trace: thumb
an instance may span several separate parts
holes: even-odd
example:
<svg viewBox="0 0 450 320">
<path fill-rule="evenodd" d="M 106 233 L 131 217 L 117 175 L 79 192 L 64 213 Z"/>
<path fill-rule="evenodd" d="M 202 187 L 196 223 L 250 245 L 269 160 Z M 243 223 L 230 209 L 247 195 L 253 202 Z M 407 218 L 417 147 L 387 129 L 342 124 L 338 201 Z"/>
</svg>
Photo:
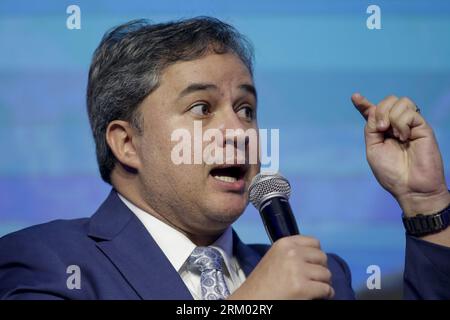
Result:
<svg viewBox="0 0 450 320">
<path fill-rule="evenodd" d="M 354 93 L 351 98 L 353 103 L 356 108 L 367 121 L 365 128 L 365 138 L 366 148 L 376 144 L 384 142 L 384 133 L 377 131 L 375 114 L 376 112 L 376 106 L 372 103 L 365 97 L 358 93 Z"/>
<path fill-rule="evenodd" d="M 351 97 L 351 99 L 355 107 L 367 121 L 368 118 L 370 108 L 371 109 L 373 109 L 377 107 L 373 104 L 367 99 L 359 93 L 354 93 Z"/>
</svg>

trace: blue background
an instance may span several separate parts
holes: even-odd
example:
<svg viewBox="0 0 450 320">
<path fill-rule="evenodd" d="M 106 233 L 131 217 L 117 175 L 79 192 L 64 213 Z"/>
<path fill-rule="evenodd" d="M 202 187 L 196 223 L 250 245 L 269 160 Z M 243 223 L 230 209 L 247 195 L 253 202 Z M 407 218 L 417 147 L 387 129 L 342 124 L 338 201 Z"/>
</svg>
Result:
<svg viewBox="0 0 450 320">
<path fill-rule="evenodd" d="M 403 268 L 404 238 L 398 205 L 375 181 L 366 162 L 363 137 L 363 120 L 351 104 L 350 95 L 357 90 L 376 102 L 392 93 L 401 96 L 410 96 L 421 108 L 423 114 L 435 130 L 446 167 L 450 166 L 450 1 L 441 0 L 377 1 L 336 0 L 322 1 L 212 1 L 19 1 L 1 0 L 0 5 L 0 174 L 0 235 L 34 224 L 60 218 L 73 218 L 90 216 L 109 192 L 109 186 L 103 183 L 98 174 L 93 142 L 85 109 L 85 90 L 90 59 L 104 32 L 111 27 L 132 19 L 145 17 L 157 22 L 200 15 L 212 15 L 231 23 L 252 40 L 256 51 L 255 79 L 259 93 L 259 116 L 260 128 L 280 128 L 280 170 L 293 184 L 292 204 L 302 233 L 320 238 L 324 250 L 336 252 L 347 260 L 353 272 L 354 289 L 365 288 L 366 268 L 372 264 L 380 265 L 382 275 L 382 289 L 391 286 Z M 250 206 L 235 227 L 246 242 L 268 242 L 258 213 Z M 366 9 L 371 3 L 381 6 L 382 30 L 369 30 L 366 26 Z M 67 30 L 66 25 L 66 7 L 75 3 L 81 7 L 81 30 Z"/>
</svg>

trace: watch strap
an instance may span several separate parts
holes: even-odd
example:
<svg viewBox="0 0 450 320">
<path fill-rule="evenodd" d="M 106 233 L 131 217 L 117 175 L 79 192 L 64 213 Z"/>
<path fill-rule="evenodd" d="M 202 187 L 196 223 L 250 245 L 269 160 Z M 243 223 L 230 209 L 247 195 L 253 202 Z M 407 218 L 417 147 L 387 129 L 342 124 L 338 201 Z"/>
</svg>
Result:
<svg viewBox="0 0 450 320">
<path fill-rule="evenodd" d="M 450 204 L 446 208 L 439 212 L 434 214 L 428 215 L 419 214 L 413 217 L 406 217 L 403 213 L 402 217 L 403 223 L 406 230 L 407 234 L 414 236 L 422 236 L 439 232 L 447 228 L 450 224 Z"/>
</svg>

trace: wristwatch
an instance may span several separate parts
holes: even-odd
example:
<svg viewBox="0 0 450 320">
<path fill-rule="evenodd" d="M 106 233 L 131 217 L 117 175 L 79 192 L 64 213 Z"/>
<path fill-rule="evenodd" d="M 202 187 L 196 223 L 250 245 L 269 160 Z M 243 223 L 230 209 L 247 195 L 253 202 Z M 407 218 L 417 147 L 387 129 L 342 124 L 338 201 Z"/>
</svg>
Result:
<svg viewBox="0 0 450 320">
<path fill-rule="evenodd" d="M 403 223 L 407 234 L 414 236 L 423 236 L 439 232 L 447 228 L 450 224 L 450 203 L 446 208 L 439 212 L 434 214 L 428 215 L 419 214 L 413 217 L 406 217 L 403 213 L 402 217 Z"/>
</svg>

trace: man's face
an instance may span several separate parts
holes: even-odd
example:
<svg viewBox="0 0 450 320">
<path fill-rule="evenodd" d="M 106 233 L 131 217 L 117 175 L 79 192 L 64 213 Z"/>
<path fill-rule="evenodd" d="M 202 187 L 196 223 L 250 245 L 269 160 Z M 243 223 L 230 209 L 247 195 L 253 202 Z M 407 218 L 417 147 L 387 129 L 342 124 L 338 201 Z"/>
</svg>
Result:
<svg viewBox="0 0 450 320">
<path fill-rule="evenodd" d="M 253 80 L 247 68 L 235 54 L 209 54 L 196 60 L 176 63 L 165 69 L 161 75 L 160 86 L 145 99 L 140 107 L 142 113 L 144 125 L 142 136 L 138 138 L 138 153 L 141 160 L 141 168 L 138 173 L 142 186 L 142 196 L 150 207 L 172 224 L 188 233 L 199 234 L 214 234 L 224 229 L 239 217 L 247 205 L 247 190 L 251 180 L 259 170 L 259 164 L 236 165 L 232 166 L 215 164 L 176 164 L 171 159 L 172 149 L 179 142 L 171 141 L 171 135 L 175 130 L 183 128 L 190 132 L 192 139 L 191 147 L 194 152 L 194 120 L 201 121 L 202 133 L 211 128 L 220 129 L 224 137 L 222 141 L 213 141 L 220 151 L 228 145 L 237 153 L 236 146 L 231 138 L 225 134 L 226 129 L 257 129 L 256 112 L 256 101 Z M 212 141 L 207 141 L 202 143 L 203 149 Z"/>
</svg>

